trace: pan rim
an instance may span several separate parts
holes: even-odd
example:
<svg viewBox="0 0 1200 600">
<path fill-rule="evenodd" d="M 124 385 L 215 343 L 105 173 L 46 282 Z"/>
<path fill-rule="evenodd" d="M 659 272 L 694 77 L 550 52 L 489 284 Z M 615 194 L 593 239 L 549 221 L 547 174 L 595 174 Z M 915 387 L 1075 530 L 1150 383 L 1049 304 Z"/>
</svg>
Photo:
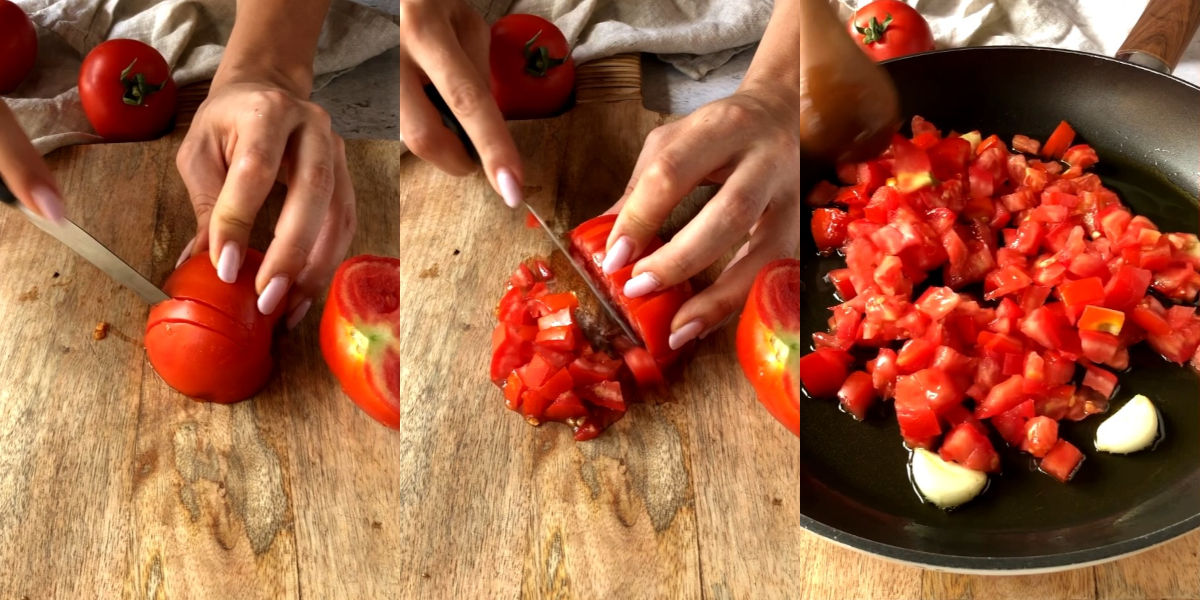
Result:
<svg viewBox="0 0 1200 600">
<path fill-rule="evenodd" d="M 1067 49 L 1039 46 L 1003 45 L 994 45 L 990 46 L 975 46 L 940 49 L 893 58 L 878 62 L 880 66 L 918 60 L 926 56 L 966 53 L 1009 51 L 1017 51 L 1071 55 L 1117 64 L 1155 76 L 1165 77 L 1200 94 L 1200 87 L 1171 73 L 1163 73 L 1150 68 L 1103 54 Z"/>
</svg>

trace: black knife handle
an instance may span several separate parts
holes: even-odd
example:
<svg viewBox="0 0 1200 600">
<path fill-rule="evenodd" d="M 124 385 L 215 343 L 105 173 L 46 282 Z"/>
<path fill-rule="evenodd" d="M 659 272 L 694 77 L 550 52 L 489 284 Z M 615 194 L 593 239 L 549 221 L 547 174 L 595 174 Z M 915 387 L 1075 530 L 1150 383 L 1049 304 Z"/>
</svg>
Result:
<svg viewBox="0 0 1200 600">
<path fill-rule="evenodd" d="M 461 123 L 437 90 L 433 84 L 426 84 L 423 89 L 426 95 L 440 115 L 443 123 L 459 140 L 463 145 L 470 159 L 475 162 L 479 162 L 479 156 L 469 136 Z"/>
<path fill-rule="evenodd" d="M 0 179 L 0 201 L 6 204 L 15 205 L 17 201 L 16 197 L 15 197 L 2 179 Z"/>
</svg>

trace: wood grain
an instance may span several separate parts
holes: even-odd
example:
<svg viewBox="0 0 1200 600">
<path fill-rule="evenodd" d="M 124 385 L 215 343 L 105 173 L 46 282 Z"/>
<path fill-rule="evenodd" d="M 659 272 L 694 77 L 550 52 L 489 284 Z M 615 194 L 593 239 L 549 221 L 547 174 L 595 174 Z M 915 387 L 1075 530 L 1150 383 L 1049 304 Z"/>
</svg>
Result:
<svg viewBox="0 0 1200 600">
<path fill-rule="evenodd" d="M 1151 0 L 1117 52 L 1116 57 L 1124 59 L 1135 53 L 1143 53 L 1162 61 L 1168 72 L 1175 68 L 1200 24 L 1200 0 Z"/>
</svg>

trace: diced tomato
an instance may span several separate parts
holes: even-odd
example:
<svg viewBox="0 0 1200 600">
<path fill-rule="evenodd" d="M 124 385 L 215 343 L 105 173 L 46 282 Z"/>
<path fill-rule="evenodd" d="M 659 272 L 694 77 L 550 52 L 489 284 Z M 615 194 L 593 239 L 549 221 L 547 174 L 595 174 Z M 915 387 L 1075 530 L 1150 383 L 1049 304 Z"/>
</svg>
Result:
<svg viewBox="0 0 1200 600">
<path fill-rule="evenodd" d="M 587 410 L 583 403 L 575 392 L 570 390 L 561 394 L 545 408 L 543 415 L 543 419 L 563 422 L 569 419 L 575 419 L 587 416 Z"/>
<path fill-rule="evenodd" d="M 621 412 L 626 411 L 626 404 L 621 389 L 620 383 L 616 381 L 605 381 L 580 388 L 579 393 L 583 400 L 594 405 Z"/>
<path fill-rule="evenodd" d="M 657 362 L 647 349 L 639 346 L 635 346 L 623 351 L 624 362 L 638 385 L 642 387 L 655 387 L 664 384 L 665 380 Z"/>
<path fill-rule="evenodd" d="M 568 365 L 568 370 L 576 382 L 590 384 L 615 379 L 622 364 L 621 360 L 610 357 L 606 354 L 599 352 L 593 352 L 590 347 L 585 347 L 583 353 Z"/>
<path fill-rule="evenodd" d="M 512 285 L 517 288 L 526 289 L 530 287 L 535 281 L 534 275 L 530 268 L 522 262 L 515 270 L 510 279 Z"/>
<path fill-rule="evenodd" d="M 1021 450 L 1039 458 L 1045 457 L 1054 447 L 1058 441 L 1058 422 L 1046 416 L 1036 416 L 1031 418 L 1026 422 L 1024 436 L 1020 446 Z"/>
<path fill-rule="evenodd" d="M 1113 359 L 1120 347 L 1119 339 L 1114 335 L 1096 330 L 1085 329 L 1081 327 L 1080 336 L 1084 356 L 1089 360 L 1096 363 L 1107 363 Z"/>
<path fill-rule="evenodd" d="M 1081 386 L 1093 389 L 1106 399 L 1111 398 L 1118 382 L 1117 376 L 1110 371 L 1101 368 L 1088 365 Z"/>
<path fill-rule="evenodd" d="M 846 240 L 847 226 L 851 219 L 847 212 L 834 208 L 818 208 L 813 213 L 811 220 L 811 227 L 814 239 L 819 250 L 826 251 L 833 250 L 841 247 Z"/>
<path fill-rule="evenodd" d="M 903 375 L 897 378 L 894 405 L 902 436 L 910 447 L 930 448 L 934 440 L 942 431 L 936 414 L 925 397 L 922 385 L 911 375 Z"/>
<path fill-rule="evenodd" d="M 990 418 L 989 422 L 994 426 L 1001 437 L 1011 446 L 1019 446 L 1025 438 L 1025 426 L 1028 420 L 1035 416 L 1035 404 L 1033 400 L 1025 400 L 1009 409 Z"/>
<path fill-rule="evenodd" d="M 1038 155 L 1042 143 L 1037 140 L 1021 134 L 1015 134 L 1012 140 L 1012 146 L 1015 151 L 1033 155 Z"/>
<path fill-rule="evenodd" d="M 872 377 L 872 384 L 881 397 L 890 399 L 893 395 L 896 380 L 899 375 L 899 369 L 896 363 L 896 352 L 888 348 L 882 348 L 875 358 L 867 363 L 867 368 Z"/>
<path fill-rule="evenodd" d="M 579 302 L 577 296 L 571 292 L 561 293 L 547 294 L 536 299 L 530 301 L 534 311 L 534 316 L 539 318 L 564 309 L 573 310 L 579 306 Z"/>
<path fill-rule="evenodd" d="M 932 361 L 936 352 L 937 344 L 924 339 L 917 338 L 908 340 L 901 348 L 897 356 L 896 364 L 901 373 L 912 373 L 928 366 Z"/>
<path fill-rule="evenodd" d="M 1121 266 L 1108 281 L 1105 287 L 1105 307 L 1117 310 L 1125 310 L 1137 304 L 1146 294 L 1152 278 L 1151 272 L 1147 270 L 1129 266 Z"/>
<path fill-rule="evenodd" d="M 1172 331 L 1171 327 L 1163 316 L 1144 306 L 1138 306 L 1133 308 L 1131 316 L 1134 323 L 1135 323 L 1149 334 L 1161 336 L 1168 334 Z"/>
<path fill-rule="evenodd" d="M 892 149 L 895 160 L 894 168 L 896 175 L 898 190 L 905 193 L 912 193 L 922 188 L 933 184 L 932 169 L 928 153 L 902 136 L 894 135 L 892 145 Z"/>
<path fill-rule="evenodd" d="M 1061 121 L 1041 149 L 1041 156 L 1049 158 L 1058 159 L 1062 158 L 1064 153 L 1071 145 L 1075 136 L 1075 132 L 1071 126 L 1065 121 Z"/>
<path fill-rule="evenodd" d="M 1044 472 L 1063 482 L 1069 481 L 1077 471 L 1084 458 L 1082 453 L 1073 445 L 1069 442 L 1060 438 L 1053 447 L 1040 461 L 1040 469 Z"/>
<path fill-rule="evenodd" d="M 999 456 L 986 436 L 969 424 L 964 423 L 956 426 L 947 434 L 939 450 L 939 454 L 943 459 L 953 461 L 961 465 L 974 470 L 986 472 L 999 472 L 1000 462 Z"/>
<path fill-rule="evenodd" d="M 1075 399 L 1076 388 L 1072 385 L 1059 385 L 1052 388 L 1045 394 L 1034 400 L 1037 415 L 1043 415 L 1055 420 L 1064 419 Z"/>
<path fill-rule="evenodd" d="M 1022 375 L 1012 375 L 1001 383 L 991 388 L 983 402 L 976 407 L 975 416 L 980 419 L 985 419 L 1004 412 L 1019 404 L 1027 398 L 1022 389 L 1024 379 Z"/>
<path fill-rule="evenodd" d="M 536 346 L 547 348 L 552 350 L 569 352 L 575 349 L 577 344 L 576 331 L 576 327 L 572 325 L 548 327 L 547 329 L 539 330 L 536 336 L 534 342 Z"/>
<path fill-rule="evenodd" d="M 873 384 L 871 375 L 863 371 L 855 371 L 849 375 L 837 393 L 841 406 L 858 420 L 864 420 L 867 411 L 876 400 L 876 391 Z"/>
<path fill-rule="evenodd" d="M 521 396 L 527 388 L 516 372 L 514 370 L 508 377 L 504 386 L 504 394 L 506 402 L 506 407 L 514 411 L 519 409 L 521 402 Z"/>
<path fill-rule="evenodd" d="M 557 327 L 569 327 L 575 324 L 573 313 L 570 309 L 565 308 L 543 316 L 537 320 L 538 330 L 545 330 Z"/>
<path fill-rule="evenodd" d="M 1019 267 L 1009 266 L 990 272 L 985 279 L 985 300 L 993 300 L 1017 292 L 1029 286 L 1032 282 L 1031 278 Z"/>
<path fill-rule="evenodd" d="M 816 398 L 830 398 L 835 396 L 848 375 L 847 366 L 852 360 L 847 353 L 821 348 L 800 358 L 800 375 L 803 386 L 810 396 Z"/>
<path fill-rule="evenodd" d="M 1084 279 L 1064 281 L 1057 286 L 1059 298 L 1069 307 L 1081 307 L 1085 305 L 1102 303 L 1105 297 L 1103 282 L 1099 277 L 1089 277 Z"/>
<path fill-rule="evenodd" d="M 1107 333 L 1115 336 L 1121 332 L 1124 324 L 1125 316 L 1124 312 L 1089 304 L 1084 307 L 1078 322 L 1078 326 L 1081 331 L 1091 331 Z"/>
<path fill-rule="evenodd" d="M 833 285 L 838 296 L 843 301 L 847 301 L 853 299 L 857 294 L 851 279 L 849 269 L 836 269 L 831 271 L 826 275 L 826 279 Z"/>
</svg>

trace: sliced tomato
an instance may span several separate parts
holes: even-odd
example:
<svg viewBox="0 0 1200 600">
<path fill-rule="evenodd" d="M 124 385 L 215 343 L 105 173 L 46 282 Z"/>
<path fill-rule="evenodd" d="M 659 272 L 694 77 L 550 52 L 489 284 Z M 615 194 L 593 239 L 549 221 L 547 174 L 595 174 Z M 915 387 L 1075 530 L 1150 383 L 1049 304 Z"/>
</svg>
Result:
<svg viewBox="0 0 1200 600">
<path fill-rule="evenodd" d="M 834 398 L 848 375 L 847 366 L 852 360 L 848 353 L 822 348 L 800 358 L 800 378 L 804 388 L 812 398 Z"/>
<path fill-rule="evenodd" d="M 911 375 L 903 375 L 897 378 L 894 404 L 897 418 L 903 438 L 910 447 L 931 448 L 934 440 L 942 431 L 936 414 L 925 397 L 923 385 Z"/>
<path fill-rule="evenodd" d="M 1089 304 L 1084 307 L 1078 321 L 1078 326 L 1081 331 L 1101 332 L 1115 336 L 1121 332 L 1125 319 L 1125 312 Z"/>
<path fill-rule="evenodd" d="M 1082 382 L 1082 386 L 1094 390 L 1106 399 L 1111 398 L 1114 392 L 1118 382 L 1117 376 L 1110 371 L 1094 366 L 1088 365 Z"/>
<path fill-rule="evenodd" d="M 976 418 L 985 419 L 1004 412 L 1026 400 L 1026 395 L 1023 390 L 1024 377 L 1020 375 L 1013 375 L 989 390 L 983 402 L 976 407 L 975 412 Z"/>
<path fill-rule="evenodd" d="M 1076 134 L 1072 127 L 1065 121 L 1061 121 L 1047 140 L 1041 149 L 1041 155 L 1048 158 L 1058 159 L 1062 158 L 1064 153 L 1071 145 Z"/>
<path fill-rule="evenodd" d="M 839 248 L 844 244 L 847 230 L 846 226 L 851 220 L 849 214 L 836 208 L 819 208 L 814 211 L 810 223 L 814 241 L 820 251 L 827 251 Z"/>
<path fill-rule="evenodd" d="M 867 411 L 874 403 L 876 399 L 876 391 L 873 386 L 871 375 L 863 371 L 855 371 L 849 375 L 837 393 L 838 398 L 843 409 L 860 421 L 864 419 Z"/>
<path fill-rule="evenodd" d="M 1077 471 L 1084 459 L 1083 454 L 1073 445 L 1060 437 L 1053 447 L 1040 461 L 1040 469 L 1044 472 L 1063 482 L 1069 481 Z"/>
<path fill-rule="evenodd" d="M 1024 451 L 1038 458 L 1045 457 L 1054 447 L 1058 441 L 1058 422 L 1046 416 L 1034 416 L 1026 422 L 1024 434 L 1020 447 Z"/>
<path fill-rule="evenodd" d="M 663 385 L 665 380 L 656 360 L 645 348 L 635 346 L 626 350 L 623 354 L 624 363 L 628 368 L 634 379 L 640 387 L 654 387 Z"/>
<path fill-rule="evenodd" d="M 1000 458 L 988 438 L 976 428 L 965 422 L 956 426 L 948 432 L 939 450 L 939 455 L 944 459 L 952 461 L 971 469 L 986 472 L 998 472 L 1000 468 Z"/>
</svg>

